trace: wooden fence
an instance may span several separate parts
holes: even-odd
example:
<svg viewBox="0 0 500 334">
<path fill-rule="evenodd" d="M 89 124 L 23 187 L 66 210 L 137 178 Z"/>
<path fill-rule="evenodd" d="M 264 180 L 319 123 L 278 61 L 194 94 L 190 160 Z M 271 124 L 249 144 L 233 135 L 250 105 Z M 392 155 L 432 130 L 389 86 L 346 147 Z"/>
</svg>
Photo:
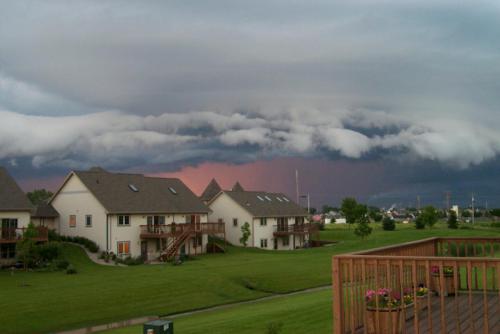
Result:
<svg viewBox="0 0 500 334">
<path fill-rule="evenodd" d="M 474 333 L 500 333 L 500 238 L 431 238 L 425 240 L 333 257 L 333 303 L 334 333 Z M 367 292 L 372 290 L 376 293 L 381 289 L 389 289 L 391 295 L 398 297 L 406 295 L 411 301 L 410 305 L 385 309 L 378 305 L 378 297 L 372 308 L 367 308 Z M 429 292 L 421 297 L 417 295 L 427 288 Z"/>
</svg>

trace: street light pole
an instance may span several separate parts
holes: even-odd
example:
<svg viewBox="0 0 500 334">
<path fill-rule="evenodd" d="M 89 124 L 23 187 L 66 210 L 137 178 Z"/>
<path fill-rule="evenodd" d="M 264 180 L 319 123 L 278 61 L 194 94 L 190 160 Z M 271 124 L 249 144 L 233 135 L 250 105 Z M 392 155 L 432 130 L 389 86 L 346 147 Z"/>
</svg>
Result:
<svg viewBox="0 0 500 334">
<path fill-rule="evenodd" d="M 309 215 L 310 213 L 310 195 L 309 193 L 306 195 L 301 195 L 300 198 L 307 198 L 307 211 Z"/>
<path fill-rule="evenodd" d="M 472 200 L 471 198 L 472 206 L 472 224 L 476 223 L 475 222 L 475 216 L 474 201 L 474 195 L 472 192 Z"/>
</svg>

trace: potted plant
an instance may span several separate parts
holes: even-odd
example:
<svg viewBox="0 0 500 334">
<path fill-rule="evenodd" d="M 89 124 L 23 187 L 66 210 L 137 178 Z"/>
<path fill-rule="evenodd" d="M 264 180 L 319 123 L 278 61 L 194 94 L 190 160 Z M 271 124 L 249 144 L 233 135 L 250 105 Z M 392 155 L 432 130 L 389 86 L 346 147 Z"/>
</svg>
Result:
<svg viewBox="0 0 500 334">
<path fill-rule="evenodd" d="M 416 305 L 416 312 L 419 312 L 427 308 L 427 304 L 428 288 L 422 285 L 420 285 L 416 291 L 417 300 Z"/>
<path fill-rule="evenodd" d="M 449 266 L 444 266 L 442 276 L 443 274 L 444 283 L 441 287 L 441 277 L 440 270 L 438 266 L 431 267 L 431 272 L 433 279 L 434 286 L 434 290 L 437 296 L 442 291 L 444 296 L 450 296 L 455 294 L 454 274 L 453 267 Z"/>
<path fill-rule="evenodd" d="M 403 324 L 402 313 L 401 311 L 405 308 L 410 308 L 413 304 L 413 299 L 410 293 L 403 292 L 403 296 L 399 291 L 393 291 L 389 288 L 381 288 L 377 290 L 368 290 L 365 295 L 367 318 L 367 329 L 369 334 L 392 334 L 401 333 Z M 377 315 L 378 317 L 378 327 L 377 324 Z"/>
</svg>

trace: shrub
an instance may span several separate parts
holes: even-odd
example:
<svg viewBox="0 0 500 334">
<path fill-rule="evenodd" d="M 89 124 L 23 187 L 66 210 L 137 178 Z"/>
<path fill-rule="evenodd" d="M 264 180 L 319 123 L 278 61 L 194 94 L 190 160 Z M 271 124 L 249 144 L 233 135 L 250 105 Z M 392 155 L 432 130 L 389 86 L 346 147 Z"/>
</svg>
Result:
<svg viewBox="0 0 500 334">
<path fill-rule="evenodd" d="M 496 228 L 500 228 L 500 222 L 492 222 L 490 225 L 491 227 Z"/>
<path fill-rule="evenodd" d="M 48 243 L 37 245 L 36 247 L 41 261 L 49 262 L 54 260 L 58 258 L 60 256 L 61 252 L 61 247 L 59 243 L 57 242 L 48 242 Z"/>
<path fill-rule="evenodd" d="M 394 220 L 390 217 L 386 217 L 383 219 L 382 226 L 383 230 L 388 231 L 394 231 L 396 227 L 396 224 Z"/>
<path fill-rule="evenodd" d="M 63 259 L 61 260 L 56 261 L 56 267 L 60 270 L 66 270 L 70 265 L 70 263 L 66 260 Z"/>
<path fill-rule="evenodd" d="M 99 250 L 99 246 L 93 241 L 84 237 L 77 236 L 73 237 L 69 236 L 60 236 L 60 241 L 71 242 L 76 243 L 81 245 L 88 249 L 89 251 L 93 253 L 97 253 Z"/>
<path fill-rule="evenodd" d="M 55 230 L 51 229 L 49 229 L 48 232 L 48 237 L 49 241 L 61 241 L 61 237 Z"/>
<path fill-rule="evenodd" d="M 450 210 L 449 212 L 449 216 L 447 221 L 448 227 L 448 228 L 453 229 L 457 229 L 458 227 L 458 221 L 457 216 L 455 212 L 456 211 Z"/>
<path fill-rule="evenodd" d="M 415 223 L 416 230 L 417 229 L 424 229 L 426 224 L 425 223 L 425 222 L 421 215 L 420 215 L 416 218 Z"/>
<path fill-rule="evenodd" d="M 77 270 L 76 269 L 73 265 L 69 265 L 66 270 L 66 274 L 70 275 L 75 274 L 77 274 Z"/>
<path fill-rule="evenodd" d="M 140 256 L 135 258 L 129 256 L 123 259 L 117 258 L 116 258 L 115 262 L 117 263 L 124 264 L 130 266 L 143 264 L 144 262 L 143 258 Z"/>
<path fill-rule="evenodd" d="M 368 219 L 366 216 L 364 216 L 358 219 L 358 223 L 354 231 L 355 234 L 363 239 L 363 240 L 372 233 L 372 227 L 369 226 Z"/>
</svg>

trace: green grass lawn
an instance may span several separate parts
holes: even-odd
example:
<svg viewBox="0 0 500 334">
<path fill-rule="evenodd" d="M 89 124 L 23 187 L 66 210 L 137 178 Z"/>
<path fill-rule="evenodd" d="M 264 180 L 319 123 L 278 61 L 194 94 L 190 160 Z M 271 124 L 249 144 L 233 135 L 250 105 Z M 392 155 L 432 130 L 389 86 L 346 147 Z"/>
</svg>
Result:
<svg viewBox="0 0 500 334">
<path fill-rule="evenodd" d="M 147 315 L 164 315 L 216 305 L 257 298 L 273 293 L 287 292 L 324 285 L 331 283 L 331 256 L 335 254 L 376 247 L 434 236 L 500 236 L 500 230 L 449 230 L 440 225 L 431 230 L 415 230 L 413 226 L 398 225 L 395 232 L 386 232 L 377 228 L 369 238 L 363 241 L 354 236 L 353 231 L 344 226 L 336 226 L 321 233 L 321 239 L 336 240 L 340 242 L 327 247 L 283 252 L 267 251 L 230 247 L 227 253 L 202 256 L 178 266 L 168 264 L 127 267 L 115 267 L 101 266 L 91 263 L 82 250 L 75 246 L 65 245 L 65 254 L 78 271 L 78 275 L 67 275 L 62 272 L 0 272 L 0 306 L 1 310 L 0 333 L 42 333 L 81 327 Z"/>
<path fill-rule="evenodd" d="M 331 291 L 327 290 L 271 300 L 258 302 L 254 304 L 238 306 L 234 308 L 181 317 L 174 319 L 174 327 L 175 333 L 188 334 L 204 334 L 210 332 L 224 334 L 251 334 L 266 333 L 267 326 L 272 323 L 282 324 L 282 333 L 292 333 L 296 334 L 307 333 L 332 333 L 332 310 Z M 135 334 L 142 333 L 142 325 L 138 325 L 115 330 L 106 331 L 107 334 Z"/>
</svg>

